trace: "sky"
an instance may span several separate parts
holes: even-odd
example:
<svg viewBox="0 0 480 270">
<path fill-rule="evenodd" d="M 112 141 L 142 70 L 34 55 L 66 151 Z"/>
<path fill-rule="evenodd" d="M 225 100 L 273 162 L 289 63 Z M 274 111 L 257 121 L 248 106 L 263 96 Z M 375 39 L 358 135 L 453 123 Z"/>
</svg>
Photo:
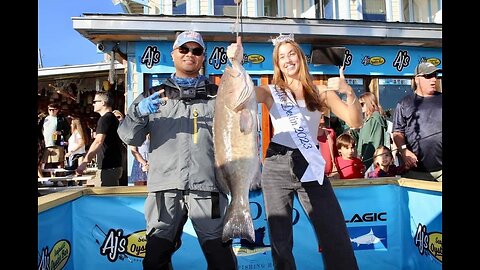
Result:
<svg viewBox="0 0 480 270">
<path fill-rule="evenodd" d="M 56 67 L 70 65 L 91 64 L 103 62 L 103 53 L 97 53 L 95 44 L 82 36 L 73 27 L 73 23 L 71 17 L 81 17 L 83 13 L 99 13 L 114 14 L 123 13 L 121 6 L 113 4 L 112 0 L 38 0 L 38 47 L 41 51 L 43 67 Z"/>
</svg>

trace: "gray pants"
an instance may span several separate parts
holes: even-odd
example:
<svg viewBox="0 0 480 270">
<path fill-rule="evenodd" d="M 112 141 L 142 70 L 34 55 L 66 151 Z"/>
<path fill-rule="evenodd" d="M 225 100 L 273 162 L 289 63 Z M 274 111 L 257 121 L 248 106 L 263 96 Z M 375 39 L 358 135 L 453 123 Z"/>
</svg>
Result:
<svg viewBox="0 0 480 270">
<path fill-rule="evenodd" d="M 145 259 L 143 260 L 144 269 L 168 269 L 163 266 L 171 260 L 171 256 L 181 245 L 181 235 L 185 222 L 190 218 L 203 252 L 207 260 L 208 269 L 237 269 L 237 261 L 232 249 L 231 242 L 223 243 L 221 241 L 223 229 L 223 222 L 228 202 L 228 197 L 224 194 L 215 192 L 197 191 L 192 191 L 171 190 L 152 193 L 148 193 L 145 203 L 145 216 L 147 224 L 147 247 Z"/>
<path fill-rule="evenodd" d="M 303 157 L 299 152 L 287 151 L 283 153 L 277 153 L 269 148 L 264 163 L 262 175 L 262 188 L 266 210 L 274 267 L 278 270 L 289 270 L 296 269 L 295 260 L 292 253 L 293 245 L 293 231 L 292 216 L 294 193 L 298 196 L 300 202 L 314 228 L 318 240 L 323 250 L 323 256 L 326 269 L 345 270 L 358 269 L 357 263 L 347 229 L 342 211 L 329 180 L 326 176 L 322 186 L 317 181 L 302 183 L 295 174 L 303 169 L 296 166 L 294 171 L 293 161 Z M 304 161 L 299 162 L 295 161 L 296 165 L 300 164 L 300 167 L 309 164 Z M 291 158 L 294 152 L 294 159 Z"/>
<path fill-rule="evenodd" d="M 94 184 L 95 187 L 114 186 L 119 186 L 119 179 L 121 178 L 123 171 L 122 167 L 116 167 L 118 168 L 101 169 L 97 170 L 95 177 L 93 180 Z M 87 184 L 89 184 L 88 181 Z"/>
</svg>

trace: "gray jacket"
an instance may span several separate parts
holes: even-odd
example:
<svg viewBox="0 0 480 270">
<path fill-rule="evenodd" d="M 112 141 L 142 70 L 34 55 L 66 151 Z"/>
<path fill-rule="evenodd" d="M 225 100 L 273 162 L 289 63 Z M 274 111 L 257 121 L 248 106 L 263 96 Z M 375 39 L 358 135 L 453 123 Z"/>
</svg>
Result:
<svg viewBox="0 0 480 270">
<path fill-rule="evenodd" d="M 127 115 L 118 129 L 119 136 L 128 145 L 140 146 L 146 138 L 146 134 L 150 133 L 149 166 L 147 183 L 149 192 L 177 189 L 182 190 L 219 191 L 216 184 L 214 168 L 214 154 L 212 133 L 215 99 L 218 87 L 214 84 L 210 84 L 207 80 L 200 82 L 195 90 L 196 94 L 194 98 L 180 99 L 179 89 L 170 78 L 163 83 L 146 91 L 135 99 L 128 109 Z M 161 89 L 165 89 L 164 94 L 168 97 L 167 101 L 161 104 L 159 112 L 143 117 L 139 117 L 136 111 L 137 104 L 146 97 Z"/>
</svg>

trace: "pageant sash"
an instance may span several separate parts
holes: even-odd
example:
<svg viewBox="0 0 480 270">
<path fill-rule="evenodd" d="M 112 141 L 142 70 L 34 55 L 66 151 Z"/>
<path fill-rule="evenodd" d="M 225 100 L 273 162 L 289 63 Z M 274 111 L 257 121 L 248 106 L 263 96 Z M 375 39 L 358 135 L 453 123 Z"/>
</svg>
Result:
<svg viewBox="0 0 480 270">
<path fill-rule="evenodd" d="M 325 161 L 320 152 L 316 147 L 316 143 L 311 137 L 306 120 L 300 111 L 291 93 L 286 91 L 282 91 L 274 86 L 273 85 L 269 85 L 275 104 L 282 118 L 287 118 L 292 127 L 292 129 L 289 134 L 304 157 L 309 164 L 305 172 L 300 180 L 302 182 L 318 181 L 321 186 L 323 183 L 324 175 Z"/>
</svg>

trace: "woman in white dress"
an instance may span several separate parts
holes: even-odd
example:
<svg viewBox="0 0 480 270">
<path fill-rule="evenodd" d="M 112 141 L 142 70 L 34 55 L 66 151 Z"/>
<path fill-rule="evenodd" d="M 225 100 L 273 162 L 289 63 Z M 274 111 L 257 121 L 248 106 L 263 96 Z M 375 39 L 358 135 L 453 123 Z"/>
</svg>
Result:
<svg viewBox="0 0 480 270">
<path fill-rule="evenodd" d="M 79 118 L 73 118 L 71 122 L 71 135 L 68 140 L 68 145 L 67 152 L 65 156 L 67 158 L 68 164 L 68 169 L 75 169 L 78 165 L 82 160 L 86 152 L 85 146 L 86 144 L 86 139 L 84 131 L 80 122 Z"/>
</svg>

